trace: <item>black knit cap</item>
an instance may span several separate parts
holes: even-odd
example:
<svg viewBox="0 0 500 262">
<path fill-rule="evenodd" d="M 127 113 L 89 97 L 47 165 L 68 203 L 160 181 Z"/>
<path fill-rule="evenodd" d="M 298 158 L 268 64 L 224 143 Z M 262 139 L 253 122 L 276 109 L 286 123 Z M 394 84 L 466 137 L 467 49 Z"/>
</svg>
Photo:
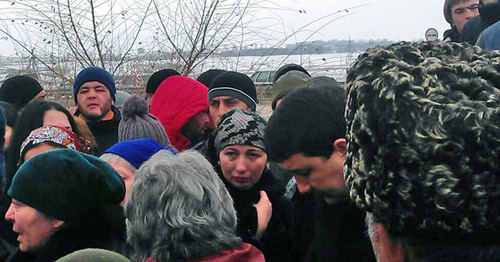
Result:
<svg viewBox="0 0 500 262">
<path fill-rule="evenodd" d="M 6 80 L 0 88 L 0 100 L 10 103 L 19 111 L 23 107 L 27 104 L 39 93 L 43 90 L 39 82 L 35 79 L 29 76 L 25 75 L 15 76 Z"/>
<path fill-rule="evenodd" d="M 216 69 L 210 69 L 200 74 L 196 80 L 200 82 L 206 86 L 209 87 L 213 79 L 214 79 L 221 74 L 225 72 L 226 72 L 226 70 Z"/>
<path fill-rule="evenodd" d="M 211 83 L 209 87 L 208 98 L 210 100 L 215 97 L 220 96 L 228 96 L 236 98 L 240 100 L 246 104 L 255 112 L 258 101 L 255 86 L 252 80 L 247 75 L 237 72 L 232 71 L 228 71 L 221 74 L 214 79 Z"/>
<path fill-rule="evenodd" d="M 234 109 L 224 114 L 221 119 L 215 134 L 214 144 L 217 151 L 217 155 L 226 147 L 232 145 L 248 145 L 257 147 L 265 151 L 264 137 L 264 133 L 266 125 L 266 121 L 261 117 L 254 113 L 238 109 Z"/>
<path fill-rule="evenodd" d="M 162 82 L 169 77 L 175 75 L 179 75 L 181 74 L 172 69 L 164 69 L 156 72 L 152 74 L 147 83 L 146 88 L 146 93 L 149 94 L 154 94 L 158 88 L 161 83 Z"/>
<path fill-rule="evenodd" d="M 65 221 L 72 221 L 84 214 L 97 208 L 105 208 L 109 206 L 118 206 L 125 196 L 125 186 L 123 180 L 113 168 L 102 160 L 96 157 L 68 149 L 59 149 L 42 153 L 31 158 L 23 164 L 14 176 L 8 195 L 14 199 L 32 207 L 44 214 Z"/>
<path fill-rule="evenodd" d="M 304 72 L 306 74 L 310 77 L 310 75 L 308 71 L 301 66 L 300 65 L 291 63 L 292 64 L 287 64 L 279 68 L 275 73 L 273 77 L 273 83 L 274 83 L 283 75 L 290 71 L 294 71 L 292 70 Z"/>
</svg>

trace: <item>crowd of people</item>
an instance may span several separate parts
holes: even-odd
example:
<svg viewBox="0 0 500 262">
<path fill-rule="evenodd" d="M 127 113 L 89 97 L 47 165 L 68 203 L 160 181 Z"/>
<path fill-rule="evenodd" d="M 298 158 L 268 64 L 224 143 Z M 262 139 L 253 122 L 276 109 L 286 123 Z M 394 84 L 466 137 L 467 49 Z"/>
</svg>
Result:
<svg viewBox="0 0 500 262">
<path fill-rule="evenodd" d="M 73 90 L 76 109 L 70 111 L 56 102 L 44 100 L 45 91 L 38 81 L 28 76 L 17 76 L 6 80 L 0 88 L 0 169 L 0 209 L 4 218 L 0 223 L 0 261 L 139 261 L 151 262 L 212 261 L 285 262 L 306 261 L 500 261 L 500 53 L 452 41 L 414 43 L 403 42 L 367 49 L 349 69 L 345 85 L 328 76 L 313 76 L 301 65 L 287 63 L 274 74 L 271 106 L 273 113 L 267 121 L 256 112 L 259 101 L 254 83 L 243 73 L 218 69 L 208 70 L 194 79 L 170 69 L 161 70 L 151 75 L 146 87 L 146 98 L 119 92 L 111 73 L 100 67 L 85 67 L 75 76 Z M 447 1 L 443 11 L 455 34 L 464 36 L 472 17 L 480 13 L 483 23 L 497 3 L 480 3 L 476 0 Z M 487 26 L 482 25 L 485 33 L 476 35 L 476 41 L 488 41 Z"/>
</svg>

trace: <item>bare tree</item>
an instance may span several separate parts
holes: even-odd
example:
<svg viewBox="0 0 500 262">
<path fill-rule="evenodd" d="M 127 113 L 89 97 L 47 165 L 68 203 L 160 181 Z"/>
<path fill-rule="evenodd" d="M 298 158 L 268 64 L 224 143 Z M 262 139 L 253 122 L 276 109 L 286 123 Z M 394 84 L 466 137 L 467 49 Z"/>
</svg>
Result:
<svg viewBox="0 0 500 262">
<path fill-rule="evenodd" d="M 7 36 L 15 45 L 18 56 L 28 56 L 43 66 L 46 74 L 51 75 L 58 84 L 63 85 L 71 81 L 76 71 L 89 66 L 100 66 L 115 74 L 132 59 L 133 48 L 141 44 L 138 40 L 146 19 L 150 12 L 152 1 L 138 1 L 134 2 L 113 0 L 109 1 L 87 0 L 10 0 L 8 6 L 2 8 L 3 18 L 0 32 Z M 8 1 L 0 1 L 4 5 Z"/>
</svg>

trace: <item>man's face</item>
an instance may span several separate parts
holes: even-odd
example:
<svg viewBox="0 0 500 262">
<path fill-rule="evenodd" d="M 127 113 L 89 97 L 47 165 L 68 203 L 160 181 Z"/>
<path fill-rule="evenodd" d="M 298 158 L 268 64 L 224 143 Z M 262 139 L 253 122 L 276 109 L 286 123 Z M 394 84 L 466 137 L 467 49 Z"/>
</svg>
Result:
<svg viewBox="0 0 500 262">
<path fill-rule="evenodd" d="M 228 96 L 219 96 L 212 98 L 209 102 L 209 107 L 210 115 L 212 119 L 215 126 L 217 126 L 221 118 L 224 114 L 232 109 L 239 109 L 247 111 L 251 111 L 251 108 L 247 104 L 240 100 L 236 98 Z"/>
<path fill-rule="evenodd" d="M 209 122 L 210 122 L 208 110 L 203 110 L 198 113 L 194 116 L 190 118 L 186 124 L 182 127 L 180 132 L 187 138 L 188 138 L 193 145 L 205 139 L 207 134 L 207 130 L 209 126 Z"/>
<path fill-rule="evenodd" d="M 95 81 L 90 81 L 83 84 L 80 88 L 77 94 L 77 104 L 78 108 L 82 114 L 84 118 L 90 121 L 95 121 L 100 120 L 104 117 L 108 115 L 111 109 L 113 102 L 110 92 L 106 86 L 99 82 Z"/>
<path fill-rule="evenodd" d="M 14 199 L 5 215 L 5 219 L 13 222 L 13 231 L 19 234 L 17 240 L 19 243 L 19 247 L 22 252 L 31 251 L 35 251 L 44 246 L 48 239 L 63 222 L 58 220 L 50 221 L 42 214 L 35 209 Z"/>
<path fill-rule="evenodd" d="M 452 19 L 456 27 L 458 32 L 461 33 L 464 26 L 468 20 L 478 15 L 479 13 L 478 8 L 479 0 L 471 0 L 467 1 L 462 1 L 451 7 L 451 9 Z"/>
<path fill-rule="evenodd" d="M 37 100 L 41 100 L 45 99 L 46 95 L 46 91 L 44 90 L 43 90 L 39 92 L 35 97 L 30 100 L 30 102 Z"/>
<path fill-rule="evenodd" d="M 335 196 L 345 191 L 345 181 L 343 175 L 343 167 L 345 159 L 344 155 L 338 151 L 334 151 L 329 159 L 319 156 L 306 156 L 302 154 L 295 154 L 282 162 L 281 164 L 283 168 L 293 173 L 296 180 L 298 189 L 300 193 L 305 193 L 309 191 L 313 188 L 325 195 L 326 198 Z"/>
</svg>

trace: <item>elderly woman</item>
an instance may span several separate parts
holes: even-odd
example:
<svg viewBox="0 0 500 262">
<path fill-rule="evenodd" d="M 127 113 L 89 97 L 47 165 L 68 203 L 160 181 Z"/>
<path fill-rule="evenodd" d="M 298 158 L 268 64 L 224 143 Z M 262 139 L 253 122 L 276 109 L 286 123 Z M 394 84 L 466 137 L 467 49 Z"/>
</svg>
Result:
<svg viewBox="0 0 500 262">
<path fill-rule="evenodd" d="M 289 261 L 292 247 L 293 207 L 290 201 L 284 197 L 284 188 L 272 175 L 268 168 L 268 159 L 264 144 L 264 131 L 266 123 L 264 119 L 253 113 L 237 109 L 228 112 L 222 117 L 216 132 L 214 143 L 217 152 L 220 175 L 233 199 L 238 216 L 238 232 L 244 241 L 252 244 L 262 250 L 267 261 Z"/>
<path fill-rule="evenodd" d="M 127 231 L 128 241 L 134 249 L 136 260 L 152 262 L 203 261 L 264 261 L 264 257 L 260 251 L 251 245 L 242 243 L 241 239 L 235 233 L 237 221 L 236 214 L 231 198 L 224 185 L 206 159 L 196 151 L 186 151 L 174 156 L 170 151 L 162 150 L 156 154 L 137 171 L 125 209 L 127 221 Z"/>
<path fill-rule="evenodd" d="M 12 198 L 12 202 L 4 217 L 13 223 L 13 229 L 18 235 L 19 249 L 6 261 L 54 261 L 74 251 L 91 247 L 95 248 L 114 249 L 118 247 L 125 234 L 123 211 L 119 205 L 125 194 L 125 184 L 114 169 L 99 158 L 69 149 L 56 149 L 34 156 L 26 161 L 17 172 L 8 191 L 8 195 Z"/>
</svg>

